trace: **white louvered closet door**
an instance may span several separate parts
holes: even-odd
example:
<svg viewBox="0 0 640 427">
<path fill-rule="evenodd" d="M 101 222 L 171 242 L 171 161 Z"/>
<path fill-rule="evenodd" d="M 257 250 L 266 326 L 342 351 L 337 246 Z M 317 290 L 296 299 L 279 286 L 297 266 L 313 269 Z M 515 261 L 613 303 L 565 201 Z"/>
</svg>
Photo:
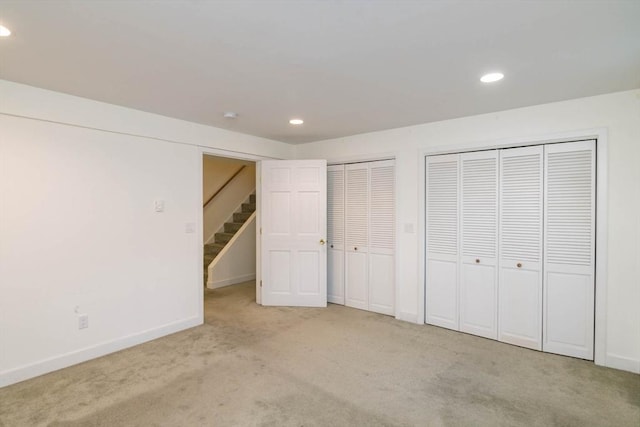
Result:
<svg viewBox="0 0 640 427">
<path fill-rule="evenodd" d="M 461 201 L 460 206 L 461 210 L 460 237 L 461 241 L 460 274 L 460 330 L 469 333 L 497 340 L 497 293 L 498 209 L 498 150 L 471 153 L 461 154 Z"/>
<path fill-rule="evenodd" d="M 535 146 L 502 150 L 500 154 L 500 174 L 499 281 L 498 312 L 499 324 L 498 339 L 501 341 L 538 350 L 542 350 L 542 241 L 543 211 L 543 146 Z"/>
<path fill-rule="evenodd" d="M 369 234 L 369 166 L 365 163 L 345 165 L 346 182 L 345 203 L 345 244 L 345 305 L 356 308 L 367 310 L 369 290 L 368 285 L 368 262 Z"/>
<path fill-rule="evenodd" d="M 458 187 L 459 175 L 459 154 L 431 156 L 426 157 L 426 288 L 425 292 L 426 306 L 425 319 L 426 323 L 457 330 L 459 329 L 458 301 L 458 265 L 459 195 Z"/>
<path fill-rule="evenodd" d="M 327 203 L 328 213 L 327 217 L 328 239 L 327 259 L 328 263 L 328 293 L 327 298 L 328 302 L 344 305 L 345 301 L 344 290 L 344 279 L 345 275 L 344 260 L 344 256 L 345 228 L 344 224 L 345 216 L 345 172 L 344 165 L 332 165 L 327 167 Z"/>
<path fill-rule="evenodd" d="M 545 147 L 545 191 L 544 310 L 543 351 L 593 360 L 594 317 L 595 213 L 595 140 L 549 145 Z"/>
<path fill-rule="evenodd" d="M 369 219 L 370 229 L 370 238 L 368 255 L 369 273 L 369 310 L 380 313 L 390 315 L 395 315 L 394 303 L 395 299 L 395 175 L 394 160 L 369 162 L 370 187 Z"/>
</svg>

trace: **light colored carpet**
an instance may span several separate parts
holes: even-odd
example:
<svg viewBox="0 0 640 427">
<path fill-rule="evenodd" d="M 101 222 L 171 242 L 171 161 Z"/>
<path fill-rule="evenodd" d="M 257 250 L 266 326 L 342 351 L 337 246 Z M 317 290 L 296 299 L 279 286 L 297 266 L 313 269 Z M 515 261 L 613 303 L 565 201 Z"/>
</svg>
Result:
<svg viewBox="0 0 640 427">
<path fill-rule="evenodd" d="M 640 426 L 640 375 L 595 366 L 589 362 L 537 352 L 434 327 L 414 325 L 385 316 L 334 305 L 325 309 L 261 307 L 255 304 L 253 283 L 205 292 L 205 325 L 18 384 L 0 389 L 0 426 L 368 426 L 416 425 L 425 426 Z"/>
</svg>

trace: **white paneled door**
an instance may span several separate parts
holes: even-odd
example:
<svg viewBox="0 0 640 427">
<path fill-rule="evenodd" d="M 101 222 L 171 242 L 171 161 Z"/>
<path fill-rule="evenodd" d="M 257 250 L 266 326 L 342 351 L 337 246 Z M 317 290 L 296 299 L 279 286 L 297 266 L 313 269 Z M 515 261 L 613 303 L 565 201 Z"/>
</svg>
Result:
<svg viewBox="0 0 640 427">
<path fill-rule="evenodd" d="M 261 233 L 260 240 L 260 278 L 262 282 L 261 303 L 265 305 L 279 305 L 325 307 L 327 303 L 326 201 L 327 168 L 325 160 L 299 160 L 295 161 L 263 161 L 259 163 L 259 179 L 260 187 L 259 208 Z"/>
<path fill-rule="evenodd" d="M 346 181 L 346 210 L 345 225 L 346 229 L 345 266 L 345 305 L 356 308 L 368 310 L 369 279 L 368 262 L 369 240 L 369 166 L 365 163 L 345 165 Z"/>
<path fill-rule="evenodd" d="M 331 165 L 327 167 L 327 187 L 328 195 L 327 200 L 328 205 L 327 209 L 328 215 L 328 246 L 327 250 L 328 262 L 328 302 L 345 305 L 344 261 L 345 231 L 344 219 L 345 217 L 345 169 L 344 165 Z"/>
<path fill-rule="evenodd" d="M 395 315 L 395 308 L 395 251 L 395 160 L 369 162 L 369 186 L 370 190 L 369 207 L 370 240 L 369 245 L 369 310 L 388 315 Z"/>
<path fill-rule="evenodd" d="M 549 145 L 545 147 L 545 211 L 544 284 L 543 347 L 544 351 L 593 360 L 595 229 L 595 140 L 570 143 Z"/>
<path fill-rule="evenodd" d="M 542 248 L 543 206 L 543 146 L 519 148 L 500 150 L 500 178 L 499 277 L 498 315 L 499 321 L 498 340 L 538 350 L 542 350 Z"/>
<path fill-rule="evenodd" d="M 497 340 L 497 291 L 498 211 L 498 150 L 460 154 L 461 167 L 460 230 L 461 249 L 460 264 L 460 330 L 469 333 Z"/>
<path fill-rule="evenodd" d="M 425 296 L 426 300 L 426 323 L 457 330 L 459 330 L 458 300 L 459 193 L 458 189 L 459 173 L 459 154 L 432 156 L 426 158 L 426 267 L 427 283 Z"/>
</svg>

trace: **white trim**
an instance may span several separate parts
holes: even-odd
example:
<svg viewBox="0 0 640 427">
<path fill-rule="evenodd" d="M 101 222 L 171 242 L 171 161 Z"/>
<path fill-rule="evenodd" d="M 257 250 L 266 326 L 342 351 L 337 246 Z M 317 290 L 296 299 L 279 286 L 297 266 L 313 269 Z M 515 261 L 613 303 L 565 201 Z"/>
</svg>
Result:
<svg viewBox="0 0 640 427">
<path fill-rule="evenodd" d="M 596 139 L 596 224 L 595 301 L 594 362 L 598 365 L 615 367 L 608 363 L 607 350 L 607 305 L 608 283 L 608 133 L 606 129 L 601 129 Z"/>
<path fill-rule="evenodd" d="M 174 333 L 203 324 L 200 314 L 196 316 L 130 335 L 53 357 L 6 371 L 0 372 L 0 387 L 2 387 L 32 378 L 112 353 L 144 343 Z"/>
<path fill-rule="evenodd" d="M 280 158 L 257 155 L 242 152 L 238 151 L 232 151 L 223 149 L 219 149 L 201 145 L 197 145 L 203 155 L 208 155 L 239 160 L 252 161 L 257 162 L 261 160 L 283 160 Z"/>
<path fill-rule="evenodd" d="M 424 321 L 420 322 L 419 319 L 418 315 L 414 313 L 405 312 L 400 310 L 396 317 L 397 320 L 405 321 L 407 322 L 419 324 L 424 324 Z"/>
<path fill-rule="evenodd" d="M 196 263 L 195 288 L 197 299 L 197 305 L 199 324 L 204 323 L 204 293 L 202 290 L 202 261 L 204 257 L 203 234 L 204 236 L 204 212 L 202 206 L 203 200 L 199 199 L 196 209 L 196 229 L 198 238 L 196 239 L 198 259 Z M 197 167 L 198 169 L 198 177 L 199 177 L 197 185 L 198 189 L 198 194 L 203 195 L 203 163 L 204 155 L 200 154 Z"/>
<path fill-rule="evenodd" d="M 395 160 L 398 156 L 398 151 L 388 152 L 372 154 L 363 154 L 355 155 L 343 156 L 327 159 L 327 166 L 334 165 L 354 163 L 369 162 L 375 161 L 390 160 Z"/>
<path fill-rule="evenodd" d="M 279 158 L 275 158 L 231 151 L 222 149 L 218 149 L 200 145 L 200 167 L 199 179 L 200 193 L 202 195 L 202 179 L 203 175 L 202 162 L 204 155 L 209 155 L 242 160 L 255 161 L 256 165 L 256 186 L 255 190 L 256 196 L 256 235 L 256 300 L 257 304 L 261 304 L 260 278 L 261 258 L 261 254 L 260 247 L 261 243 L 260 236 L 260 204 L 261 200 L 260 189 L 260 161 L 265 160 L 282 160 Z M 199 227 L 200 244 L 199 251 L 199 259 L 204 260 L 203 212 L 202 207 L 204 200 L 201 200 L 200 203 L 197 227 Z M 198 293 L 200 300 L 199 304 L 203 312 L 204 299 L 202 288 L 202 273 L 199 269 L 198 278 Z"/>
<path fill-rule="evenodd" d="M 214 282 L 207 282 L 207 289 L 216 289 L 229 286 L 254 280 L 256 279 L 256 275 L 255 273 L 249 274 L 238 276 L 232 278 L 221 280 Z"/>
<path fill-rule="evenodd" d="M 256 302 L 258 305 L 262 305 L 262 262 L 261 255 L 262 241 L 261 237 L 262 233 L 262 214 L 261 216 L 262 208 L 262 198 L 261 194 L 262 188 L 262 162 L 256 162 L 256 241 Z"/>
<path fill-rule="evenodd" d="M 608 128 L 594 128 L 543 135 L 536 137 L 515 137 L 495 141 L 473 142 L 428 148 L 424 148 L 419 151 L 419 179 L 418 186 L 419 192 L 418 251 L 419 255 L 418 266 L 419 285 L 418 290 L 418 323 L 425 323 L 425 294 L 426 278 L 425 247 L 426 243 L 425 232 L 426 208 L 425 204 L 426 156 L 484 150 L 518 147 L 593 139 L 596 139 L 596 171 L 597 175 L 596 190 L 596 260 L 595 328 L 594 359 L 595 364 L 612 367 L 625 366 L 633 369 L 619 368 L 634 371 L 637 367 L 635 360 L 613 355 L 607 353 L 607 310 L 606 299 L 607 293 L 608 235 Z"/>
<path fill-rule="evenodd" d="M 610 353 L 606 355 L 606 362 L 604 366 L 640 374 L 640 360 L 639 360 Z"/>
</svg>

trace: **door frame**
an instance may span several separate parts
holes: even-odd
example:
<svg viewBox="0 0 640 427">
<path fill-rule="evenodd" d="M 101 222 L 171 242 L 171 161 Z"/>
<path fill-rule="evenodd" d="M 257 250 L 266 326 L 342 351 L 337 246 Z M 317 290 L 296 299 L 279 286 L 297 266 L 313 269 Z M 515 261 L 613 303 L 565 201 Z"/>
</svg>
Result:
<svg viewBox="0 0 640 427">
<path fill-rule="evenodd" d="M 198 190 L 200 195 L 202 195 L 203 189 L 203 160 L 205 155 L 248 161 L 252 161 L 256 163 L 256 173 L 258 170 L 258 165 L 261 160 L 283 160 L 285 159 L 258 155 L 237 151 L 220 149 L 204 146 L 198 146 L 199 150 L 198 175 Z M 202 207 L 204 200 L 200 197 L 199 202 L 198 213 L 196 219 L 196 227 L 199 245 L 198 252 L 199 255 L 197 288 L 199 317 L 201 324 L 204 320 L 204 294 L 202 291 L 202 260 L 204 256 L 204 248 L 202 243 L 204 238 L 203 231 L 203 211 Z M 256 295 L 257 301 L 260 297 L 258 272 L 260 267 L 260 255 L 259 226 L 256 229 Z M 256 183 L 256 197 L 259 197 L 259 190 L 258 183 Z M 257 210 L 259 205 L 255 205 Z"/>
<path fill-rule="evenodd" d="M 425 323 L 426 265 L 425 261 L 426 251 L 426 173 L 425 160 L 427 156 L 484 150 L 509 148 L 596 139 L 596 195 L 595 302 L 594 349 L 594 364 L 625 369 L 624 361 L 607 355 L 607 300 L 608 253 L 608 128 L 595 128 L 584 130 L 549 134 L 532 137 L 516 137 L 497 140 L 471 141 L 464 143 L 421 149 L 418 156 L 418 169 L 420 178 L 418 183 L 419 195 L 418 248 L 419 258 L 418 285 L 418 323 Z"/>
</svg>

